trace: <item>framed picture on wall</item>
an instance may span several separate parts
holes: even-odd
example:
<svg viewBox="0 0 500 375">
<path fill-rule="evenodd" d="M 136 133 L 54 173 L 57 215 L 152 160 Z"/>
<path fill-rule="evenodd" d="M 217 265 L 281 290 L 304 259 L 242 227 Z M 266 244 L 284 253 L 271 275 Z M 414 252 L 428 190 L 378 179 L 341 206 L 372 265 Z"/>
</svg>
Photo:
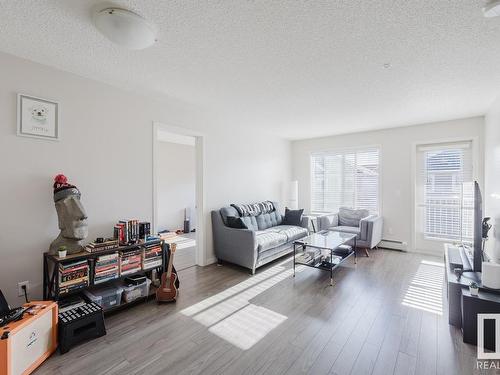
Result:
<svg viewBox="0 0 500 375">
<path fill-rule="evenodd" d="M 59 121 L 59 104 L 54 101 L 22 94 L 18 94 L 17 107 L 18 112 L 17 121 L 17 135 L 22 136 L 53 140 L 59 140 L 60 136 Z"/>
</svg>

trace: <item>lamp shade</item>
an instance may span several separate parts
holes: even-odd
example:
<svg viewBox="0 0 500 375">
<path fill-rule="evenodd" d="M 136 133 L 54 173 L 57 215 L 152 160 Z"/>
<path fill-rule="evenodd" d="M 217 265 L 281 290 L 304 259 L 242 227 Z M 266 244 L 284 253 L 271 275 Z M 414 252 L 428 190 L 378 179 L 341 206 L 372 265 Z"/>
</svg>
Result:
<svg viewBox="0 0 500 375">
<path fill-rule="evenodd" d="M 298 209 L 298 182 L 296 179 L 295 181 L 291 181 L 289 184 L 288 193 L 288 204 L 290 209 Z"/>
</svg>

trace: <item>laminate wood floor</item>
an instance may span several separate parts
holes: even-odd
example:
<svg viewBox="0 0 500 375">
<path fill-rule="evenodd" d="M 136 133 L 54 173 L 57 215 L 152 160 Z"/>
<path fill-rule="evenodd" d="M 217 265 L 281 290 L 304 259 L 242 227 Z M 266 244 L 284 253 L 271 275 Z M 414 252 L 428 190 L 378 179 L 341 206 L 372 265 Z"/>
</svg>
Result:
<svg viewBox="0 0 500 375">
<path fill-rule="evenodd" d="M 476 369 L 476 348 L 463 343 L 459 331 L 447 323 L 446 299 L 441 258 L 376 249 L 369 258 L 359 256 L 357 266 L 349 262 L 334 274 L 335 286 L 329 287 L 329 273 L 309 268 L 298 268 L 296 278 L 292 277 L 292 259 L 281 259 L 259 270 L 253 277 L 247 271 L 231 265 L 188 268 L 180 272 L 181 287 L 179 299 L 175 304 L 158 305 L 155 301 L 144 303 L 106 318 L 107 335 L 79 346 L 64 355 L 55 354 L 37 370 L 36 374 L 287 374 L 461 374 L 494 373 Z"/>
</svg>

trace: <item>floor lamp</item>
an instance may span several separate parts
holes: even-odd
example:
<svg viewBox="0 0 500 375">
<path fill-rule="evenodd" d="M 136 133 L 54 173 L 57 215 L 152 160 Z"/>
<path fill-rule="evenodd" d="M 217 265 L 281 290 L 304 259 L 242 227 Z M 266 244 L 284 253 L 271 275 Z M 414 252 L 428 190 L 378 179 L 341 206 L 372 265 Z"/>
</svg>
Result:
<svg viewBox="0 0 500 375">
<path fill-rule="evenodd" d="M 288 206 L 289 208 L 294 210 L 298 209 L 298 182 L 296 179 L 295 181 L 291 181 L 289 184 L 288 193 Z"/>
</svg>

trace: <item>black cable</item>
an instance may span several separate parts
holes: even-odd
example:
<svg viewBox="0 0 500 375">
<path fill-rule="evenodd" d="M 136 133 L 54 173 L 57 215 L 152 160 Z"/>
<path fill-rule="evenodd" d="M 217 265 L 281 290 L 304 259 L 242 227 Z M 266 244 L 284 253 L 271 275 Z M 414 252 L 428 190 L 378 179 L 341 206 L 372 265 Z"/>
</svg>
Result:
<svg viewBox="0 0 500 375">
<path fill-rule="evenodd" d="M 26 303 L 29 303 L 27 292 L 27 288 L 26 285 L 22 285 L 22 288 L 24 292 L 24 295 Z"/>
</svg>

